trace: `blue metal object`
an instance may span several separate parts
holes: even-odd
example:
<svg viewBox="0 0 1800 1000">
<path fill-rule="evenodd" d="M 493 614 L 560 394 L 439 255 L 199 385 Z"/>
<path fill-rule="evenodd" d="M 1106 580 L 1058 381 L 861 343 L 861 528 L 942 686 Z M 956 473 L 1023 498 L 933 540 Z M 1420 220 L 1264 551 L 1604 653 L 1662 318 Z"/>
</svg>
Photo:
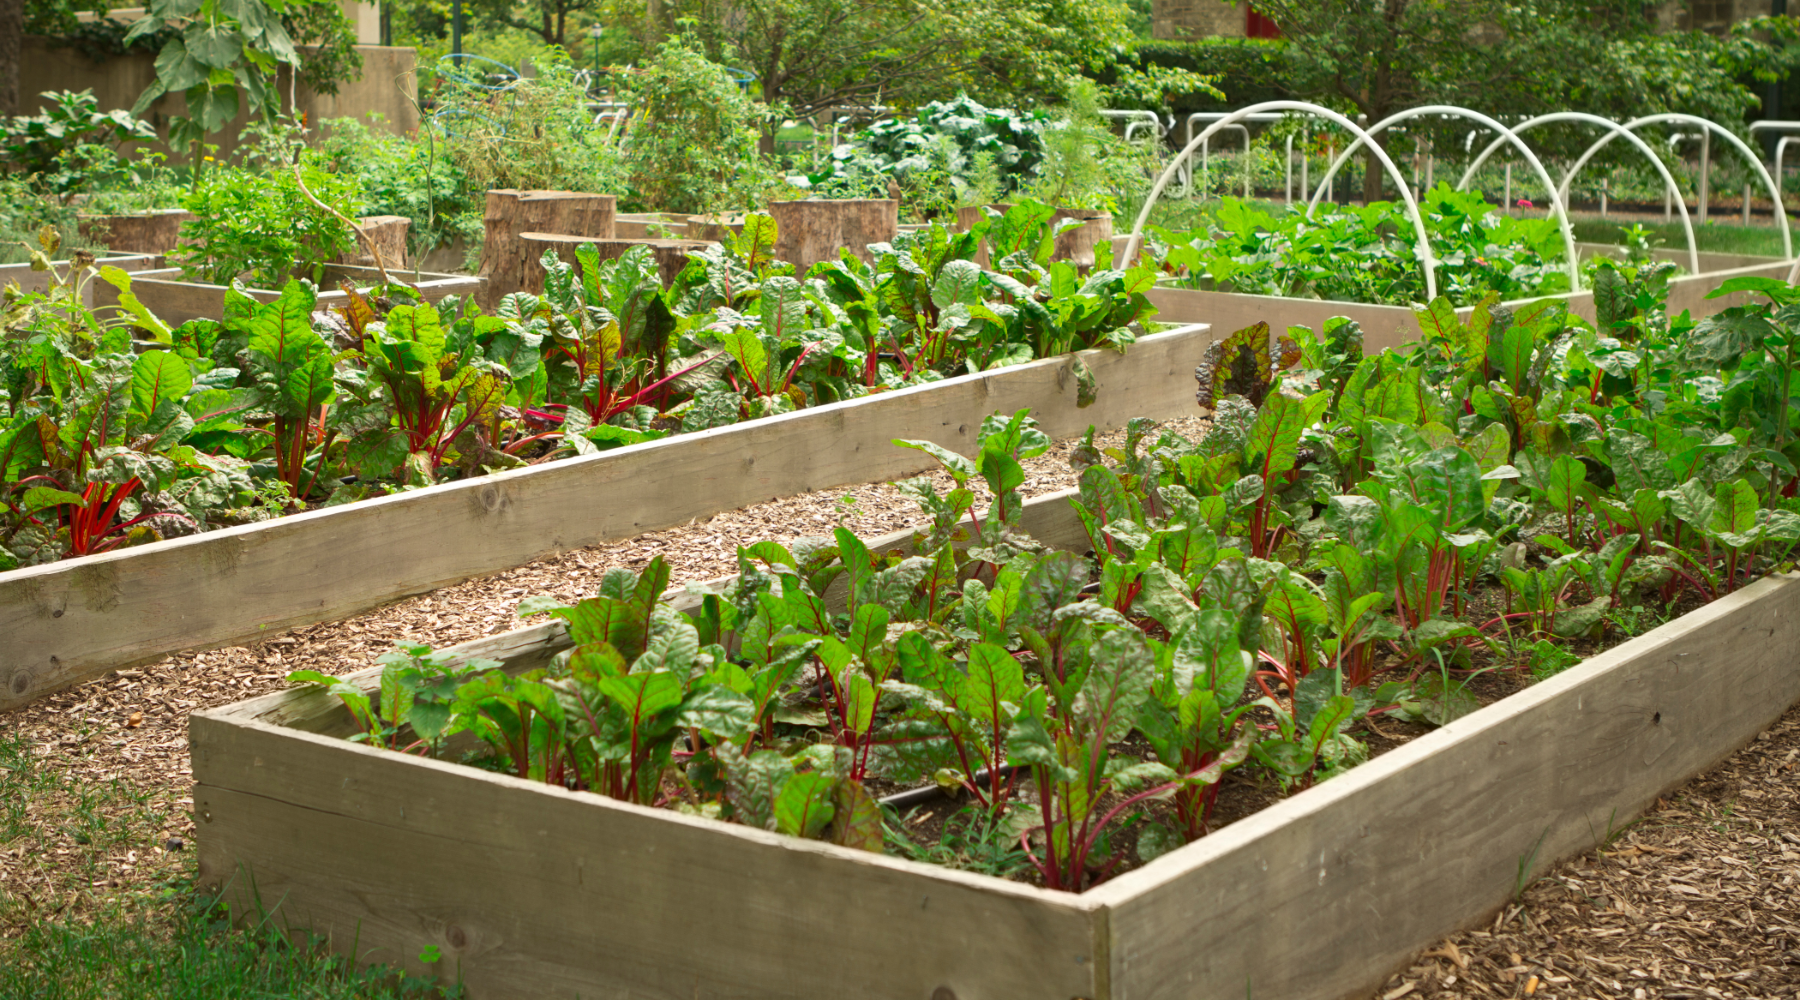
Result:
<svg viewBox="0 0 1800 1000">
<path fill-rule="evenodd" d="M 749 85 L 758 79 L 757 74 L 752 71 L 737 68 L 725 67 L 725 72 L 730 79 L 739 86 L 740 90 L 747 93 L 749 89 Z"/>
<path fill-rule="evenodd" d="M 454 52 L 441 57 L 438 62 L 440 76 L 467 87 L 496 91 L 505 89 L 521 78 L 515 68 L 496 60 L 468 53 Z M 492 65 L 496 70 L 478 74 L 471 73 L 468 67 L 472 63 L 484 63 Z M 500 82 L 492 82 L 498 77 Z"/>
</svg>

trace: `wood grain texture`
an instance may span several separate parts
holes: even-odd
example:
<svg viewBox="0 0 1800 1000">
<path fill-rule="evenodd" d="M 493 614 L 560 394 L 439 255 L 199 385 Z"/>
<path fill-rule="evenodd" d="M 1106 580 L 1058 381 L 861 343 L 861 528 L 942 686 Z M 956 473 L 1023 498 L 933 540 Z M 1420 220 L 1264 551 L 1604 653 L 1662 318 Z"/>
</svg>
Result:
<svg viewBox="0 0 1800 1000">
<path fill-rule="evenodd" d="M 702 998 L 931 998 L 943 986 L 961 1000 L 1098 997 L 1096 914 L 1081 898 L 687 816 L 253 722 L 222 720 L 203 712 L 190 720 L 201 879 L 255 913 L 250 886 L 275 922 L 329 936 L 339 950 L 355 941 L 361 958 L 424 971 L 416 956 L 434 944 L 446 959 L 437 970 L 461 975 L 471 998 Z"/>
<path fill-rule="evenodd" d="M 150 312 L 169 325 L 174 326 L 192 319 L 219 319 L 223 314 L 225 286 L 182 280 L 180 268 L 157 268 L 134 273 L 131 290 Z M 466 296 L 478 293 L 484 279 L 472 276 L 424 272 L 416 276 L 409 271 L 403 274 L 393 274 L 394 279 L 413 285 L 427 302 L 437 302 L 450 295 Z M 316 300 L 315 309 L 323 310 L 341 306 L 348 298 L 336 285 L 341 280 L 349 280 L 364 288 L 379 285 L 382 275 L 374 268 L 340 264 L 328 266 Z M 119 290 L 104 282 L 96 282 L 92 289 L 94 308 L 117 308 Z M 280 289 L 244 288 L 247 295 L 260 302 L 273 302 L 280 296 Z"/>
<path fill-rule="evenodd" d="M 1161 310 L 1158 319 L 1165 322 L 1206 322 L 1222 337 L 1263 320 L 1278 332 L 1296 324 L 1318 331 L 1327 319 L 1345 315 L 1357 321 L 1365 331 L 1364 352 L 1396 348 L 1417 340 L 1420 326 L 1408 307 L 1157 287 L 1146 296 Z M 1785 279 L 1795 262 L 1759 257 L 1761 263 L 1676 278 L 1670 282 L 1667 310 L 1672 317 L 1686 310 L 1696 318 L 1713 315 L 1729 307 L 1753 302 L 1753 294 L 1741 292 L 1711 300 L 1706 297 L 1727 279 L 1746 275 Z M 1567 301 L 1572 312 L 1591 323 L 1596 319 L 1592 292 L 1553 296 Z M 1723 264 L 1739 259 L 1728 255 L 1712 255 Z M 1458 309 L 1459 316 L 1468 317 L 1471 308 Z"/>
<path fill-rule="evenodd" d="M 381 265 L 395 272 L 407 266 L 407 253 L 411 219 L 403 216 L 382 215 L 365 217 L 357 220 L 362 233 L 356 237 L 356 246 L 338 259 L 338 263 L 373 268 L 377 265 L 375 251 L 379 249 Z"/>
<path fill-rule="evenodd" d="M 559 462 L 220 531 L 0 574 L 0 711 L 104 672 L 184 650 L 272 637 L 282 629 L 335 619 L 556 552 L 658 529 L 754 503 L 849 483 L 873 482 L 922 471 L 936 464 L 919 452 L 892 446 L 892 438 L 926 439 L 971 454 L 984 416 L 1031 407 L 1046 432 L 1058 438 L 1122 426 L 1134 416 L 1172 417 L 1193 411 L 1192 370 L 1211 338 L 1204 326 L 1146 336 L 1127 353 L 1083 352 L 1101 388 L 1093 406 L 1078 408 L 1072 357 L 1054 358 Z"/>
<path fill-rule="evenodd" d="M 111 215 L 79 215 L 78 230 L 80 237 L 102 243 L 114 252 L 158 255 L 168 253 L 179 245 L 179 232 L 182 224 L 197 217 L 186 209 L 161 209 L 142 213 Z"/>
<path fill-rule="evenodd" d="M 614 238 L 623 239 L 668 238 L 686 238 L 688 230 L 688 216 L 682 214 L 664 213 L 621 213 L 615 217 Z"/>
<path fill-rule="evenodd" d="M 1366 996 L 1418 949 L 1488 916 L 1512 894 L 1521 860 L 1535 856 L 1532 873 L 1589 847 L 1656 799 L 1752 739 L 1800 698 L 1800 577 L 1769 578 L 1642 636 L 1087 894 L 1111 911 L 1114 1000 L 1240 996 L 1319 1000 Z"/>
<path fill-rule="evenodd" d="M 484 309 L 492 310 L 504 295 L 524 290 L 536 260 L 518 236 L 527 231 L 554 233 L 610 239 L 615 233 L 616 196 L 572 191 L 496 189 L 488 191 L 484 210 L 484 237 L 478 274 L 488 281 L 477 299 Z"/>
<path fill-rule="evenodd" d="M 773 251 L 776 258 L 794 264 L 798 274 L 804 274 L 817 262 L 839 259 L 840 249 L 848 249 L 866 263 L 871 261 L 868 244 L 890 242 L 898 232 L 898 201 L 893 199 L 819 199 L 772 202 L 767 209 L 777 228 L 777 241 Z"/>
</svg>

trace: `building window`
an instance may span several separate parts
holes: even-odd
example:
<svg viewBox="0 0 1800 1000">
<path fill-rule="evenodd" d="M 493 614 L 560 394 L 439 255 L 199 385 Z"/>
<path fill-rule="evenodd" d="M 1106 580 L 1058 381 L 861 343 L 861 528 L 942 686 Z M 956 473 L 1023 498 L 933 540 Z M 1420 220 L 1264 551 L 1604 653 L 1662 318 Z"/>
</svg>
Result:
<svg viewBox="0 0 1800 1000">
<path fill-rule="evenodd" d="M 1273 20 L 1259 13 L 1252 7 L 1246 4 L 1246 37 L 1254 39 L 1275 39 L 1281 37 L 1279 29 Z"/>
</svg>

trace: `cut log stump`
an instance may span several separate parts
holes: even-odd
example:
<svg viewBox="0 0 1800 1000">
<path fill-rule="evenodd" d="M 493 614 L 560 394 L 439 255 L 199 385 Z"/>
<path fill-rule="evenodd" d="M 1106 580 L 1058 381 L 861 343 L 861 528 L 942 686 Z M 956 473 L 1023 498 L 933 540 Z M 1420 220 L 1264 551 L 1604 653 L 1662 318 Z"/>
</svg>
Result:
<svg viewBox="0 0 1800 1000">
<path fill-rule="evenodd" d="M 182 224 L 196 218 L 194 214 L 183 209 L 166 209 L 139 214 L 117 215 L 83 215 L 79 218 L 78 231 L 82 237 L 103 244 L 116 253 L 165 254 L 176 248 L 179 242 L 179 231 Z"/>
<path fill-rule="evenodd" d="M 408 217 L 384 215 L 360 218 L 357 225 L 379 251 L 381 265 L 391 270 L 407 267 L 407 244 L 411 221 Z M 337 263 L 365 267 L 377 267 L 375 252 L 358 237 L 356 249 L 339 256 Z"/>
<path fill-rule="evenodd" d="M 776 258 L 791 262 L 802 275 L 816 262 L 838 259 L 840 248 L 847 248 L 865 262 L 872 260 L 866 248 L 869 244 L 892 241 L 898 231 L 898 201 L 893 199 L 844 199 L 774 202 L 768 207 L 777 227 Z"/>
<path fill-rule="evenodd" d="M 507 294 L 526 288 L 530 250 L 519 237 L 526 232 L 563 234 L 600 239 L 613 238 L 616 213 L 616 196 L 581 192 L 499 189 L 488 191 L 484 217 L 485 231 L 479 275 L 486 279 L 480 304 L 490 310 Z"/>
</svg>

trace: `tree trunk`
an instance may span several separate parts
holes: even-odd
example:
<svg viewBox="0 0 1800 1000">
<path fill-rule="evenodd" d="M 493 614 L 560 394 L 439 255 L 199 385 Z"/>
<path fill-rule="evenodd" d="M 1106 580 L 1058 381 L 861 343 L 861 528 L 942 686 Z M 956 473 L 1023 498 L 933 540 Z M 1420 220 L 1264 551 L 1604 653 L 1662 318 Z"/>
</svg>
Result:
<svg viewBox="0 0 1800 1000">
<path fill-rule="evenodd" d="M 411 220 L 403 216 L 372 216 L 359 219 L 357 224 L 380 251 L 380 266 L 396 271 L 407 267 L 407 244 Z M 348 265 L 376 267 L 376 258 L 373 249 L 363 244 L 359 237 L 356 248 L 340 256 L 337 262 Z"/>
<path fill-rule="evenodd" d="M 24 0 L 0 0 L 0 115 L 15 115 L 23 112 L 19 90 L 24 17 Z"/>
<path fill-rule="evenodd" d="M 1379 143 L 1379 138 L 1364 151 L 1365 175 L 1363 179 L 1362 198 L 1365 204 L 1382 200 L 1386 176 L 1385 171 L 1374 146 Z"/>
<path fill-rule="evenodd" d="M 519 238 L 522 233 L 531 232 L 611 239 L 614 233 L 616 198 L 612 195 L 559 191 L 500 189 L 488 191 L 484 216 L 485 230 L 479 273 L 486 281 L 478 297 L 483 308 L 491 310 L 504 295 L 524 289 L 528 268 L 536 264 L 528 258 L 532 250 Z"/>
<path fill-rule="evenodd" d="M 165 254 L 179 246 L 179 232 L 183 223 L 195 219 L 194 214 L 182 209 L 169 209 L 137 214 L 106 216 L 82 215 L 78 223 L 78 230 L 82 238 L 105 244 L 111 251 L 121 253 Z"/>
</svg>

